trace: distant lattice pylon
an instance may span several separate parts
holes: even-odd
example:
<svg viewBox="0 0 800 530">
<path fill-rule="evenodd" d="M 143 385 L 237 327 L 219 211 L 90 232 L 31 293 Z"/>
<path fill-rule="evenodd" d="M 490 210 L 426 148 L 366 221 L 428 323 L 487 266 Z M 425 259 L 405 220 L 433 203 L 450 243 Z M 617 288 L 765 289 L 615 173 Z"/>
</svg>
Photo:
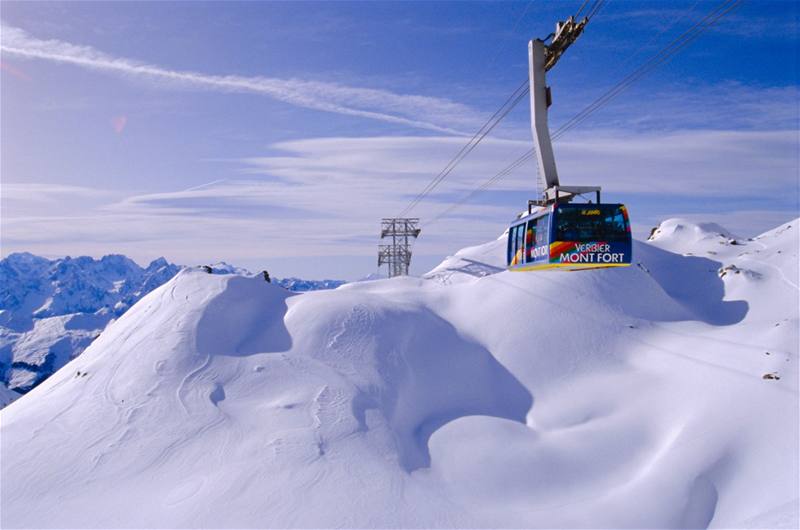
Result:
<svg viewBox="0 0 800 530">
<path fill-rule="evenodd" d="M 382 218 L 381 239 L 391 238 L 391 244 L 380 244 L 378 252 L 378 267 L 384 264 L 388 265 L 388 273 L 389 277 L 408 275 L 411 258 L 411 244 L 418 236 L 421 230 L 418 228 L 419 218 Z"/>
</svg>

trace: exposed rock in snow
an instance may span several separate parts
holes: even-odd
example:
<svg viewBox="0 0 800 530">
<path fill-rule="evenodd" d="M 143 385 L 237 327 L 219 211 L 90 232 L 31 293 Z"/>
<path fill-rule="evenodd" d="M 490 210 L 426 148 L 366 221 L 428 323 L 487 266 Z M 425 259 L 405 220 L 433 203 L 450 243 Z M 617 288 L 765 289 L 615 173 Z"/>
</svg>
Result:
<svg viewBox="0 0 800 530">
<path fill-rule="evenodd" d="M 722 278 L 729 274 L 742 274 L 743 277 L 750 279 L 758 279 L 763 276 L 759 273 L 749 269 L 743 269 L 734 265 L 729 265 L 724 267 L 723 267 L 718 270 L 718 275 Z"/>
<path fill-rule="evenodd" d="M 739 528 L 751 525 L 796 528 L 798 524 L 798 242 L 791 230 L 777 230 L 738 245 L 721 244 L 715 257 L 705 255 L 707 237 L 694 238 L 692 229 L 667 237 L 680 254 L 644 242 L 634 245 L 635 266 L 613 270 L 525 273 L 504 271 L 502 240 L 458 252 L 425 277 L 349 283 L 337 289 L 297 295 L 256 278 L 186 270 L 145 297 L 114 323 L 80 356 L 42 384 L 0 412 L 0 469 L 5 486 L 0 493 L 0 527 L 466 527 Z M 742 281 L 742 274 L 717 275 L 719 268 L 731 265 L 759 273 L 758 281 Z"/>
</svg>

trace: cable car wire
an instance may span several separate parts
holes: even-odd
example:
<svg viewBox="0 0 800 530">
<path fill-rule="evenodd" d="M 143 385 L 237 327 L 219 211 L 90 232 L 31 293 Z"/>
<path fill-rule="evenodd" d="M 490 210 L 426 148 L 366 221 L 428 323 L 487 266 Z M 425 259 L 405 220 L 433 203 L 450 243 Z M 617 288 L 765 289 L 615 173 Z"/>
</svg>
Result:
<svg viewBox="0 0 800 530">
<path fill-rule="evenodd" d="M 529 80 L 525 79 L 522 83 L 503 104 L 481 127 L 472 137 L 432 180 L 426 186 L 397 216 L 402 217 L 406 215 L 412 210 L 446 178 L 464 158 L 472 152 L 477 146 L 499 123 L 530 91 Z M 587 18 L 595 16 L 604 5 L 607 0 L 595 0 L 589 10 Z M 531 0 L 514 25 L 515 29 L 526 13 L 532 2 Z M 589 2 L 585 0 L 576 13 L 576 19 Z"/>
<path fill-rule="evenodd" d="M 403 217 L 409 212 L 441 183 L 470 152 L 498 125 L 529 92 L 528 80 L 526 79 L 506 100 L 503 104 L 481 127 L 472 137 L 434 178 L 411 202 L 408 206 L 402 210 L 398 217 Z"/>
<path fill-rule="evenodd" d="M 623 59 L 614 69 L 611 77 L 615 77 L 630 65 L 636 59 L 640 56 L 642 52 L 646 51 L 658 42 L 659 38 L 678 24 L 683 22 L 686 18 L 693 14 L 694 10 L 702 0 L 696 0 L 688 9 L 683 11 L 679 16 L 670 17 L 670 22 L 662 27 L 657 33 L 653 34 L 646 44 L 637 47 L 635 51 Z"/>
<path fill-rule="evenodd" d="M 568 131 L 584 121 L 592 114 L 609 103 L 611 100 L 654 69 L 663 64 L 696 40 L 716 22 L 735 8 L 742 0 L 724 0 L 717 7 L 636 69 L 556 130 L 552 135 L 552 140 L 555 141 Z"/>
<path fill-rule="evenodd" d="M 440 220 L 445 217 L 450 213 L 467 202 L 476 195 L 484 191 L 533 157 L 535 153 L 535 149 L 530 149 L 505 168 L 486 181 L 481 185 L 464 196 L 457 202 L 452 204 L 429 221 L 423 224 L 423 228 Z M 538 165 L 537 167 L 537 175 L 538 173 Z"/>
<path fill-rule="evenodd" d="M 534 0 L 528 0 L 528 1 L 524 9 L 521 13 L 517 18 L 510 33 L 512 36 L 516 34 L 517 29 L 519 25 L 525 17 L 533 3 Z M 497 61 L 498 58 L 502 53 L 505 49 L 507 45 L 507 41 L 504 41 L 497 50 L 489 63 L 487 70 L 491 71 Z"/>
<path fill-rule="evenodd" d="M 596 0 L 592 7 L 586 16 L 590 21 L 604 6 L 606 0 Z"/>
<path fill-rule="evenodd" d="M 453 170 L 477 145 L 529 92 L 529 82 L 526 78 L 517 89 L 511 94 L 500 108 L 491 116 L 462 148 L 420 193 L 400 212 L 399 217 L 406 215 L 448 176 Z M 523 11 L 517 18 L 512 29 L 513 34 L 533 4 L 533 0 L 529 0 Z M 489 64 L 493 64 L 504 48 L 502 45 Z M 510 103 L 511 107 L 504 111 L 504 107 Z M 584 5 L 589 1 L 585 0 Z M 523 93 L 518 93 L 521 89 Z"/>
<path fill-rule="evenodd" d="M 584 121 L 592 114 L 609 103 L 613 98 L 654 69 L 669 60 L 698 38 L 723 17 L 730 13 L 742 0 L 723 0 L 719 5 L 626 77 L 620 81 L 559 128 L 552 136 L 553 141 L 557 140 L 567 132 Z M 489 179 L 456 202 L 448 207 L 423 226 L 427 226 L 441 219 L 479 193 L 485 190 L 532 158 L 536 151 L 532 148 Z"/>
<path fill-rule="evenodd" d="M 575 19 L 577 20 L 580 16 L 581 13 L 587 4 L 588 4 L 589 0 L 584 0 L 579 8 L 576 12 L 574 16 Z"/>
</svg>

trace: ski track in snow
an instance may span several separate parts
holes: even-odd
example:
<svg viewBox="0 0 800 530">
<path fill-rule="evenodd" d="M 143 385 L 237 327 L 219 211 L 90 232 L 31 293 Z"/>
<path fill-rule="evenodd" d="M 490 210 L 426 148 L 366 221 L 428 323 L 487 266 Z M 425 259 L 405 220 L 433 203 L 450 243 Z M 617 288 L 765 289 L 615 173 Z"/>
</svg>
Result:
<svg viewBox="0 0 800 530">
<path fill-rule="evenodd" d="M 190 413 L 183 396 L 187 392 L 185 389 L 188 383 L 207 369 L 211 363 L 212 357 L 211 355 L 207 355 L 201 364 L 184 376 L 180 382 L 176 391 L 176 398 L 182 409 L 185 415 L 189 415 Z M 187 391 L 193 391 L 191 389 Z"/>
<path fill-rule="evenodd" d="M 758 260 L 750 256 L 742 256 L 742 258 L 749 261 L 753 261 L 777 271 L 782 281 L 796 290 L 800 291 L 800 286 L 787 278 L 784 272 L 781 268 L 774 265 L 768 263 L 762 260 Z"/>
</svg>

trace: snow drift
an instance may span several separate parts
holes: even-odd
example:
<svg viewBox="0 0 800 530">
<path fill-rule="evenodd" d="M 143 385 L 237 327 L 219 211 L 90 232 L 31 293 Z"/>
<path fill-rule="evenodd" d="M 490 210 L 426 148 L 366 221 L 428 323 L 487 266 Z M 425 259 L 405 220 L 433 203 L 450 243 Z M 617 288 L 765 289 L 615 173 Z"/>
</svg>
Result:
<svg viewBox="0 0 800 530">
<path fill-rule="evenodd" d="M 258 279 L 185 270 L 143 299 L 102 333 L 84 354 L 1 412 L 2 527 L 745 527 L 796 527 L 798 523 L 798 230 L 796 221 L 747 242 L 683 221 L 671 221 L 649 242 L 634 245 L 635 266 L 625 269 L 578 272 L 510 273 L 503 269 L 504 240 L 461 251 L 421 279 L 403 278 L 348 284 L 337 289 L 297 295 Z"/>
</svg>

